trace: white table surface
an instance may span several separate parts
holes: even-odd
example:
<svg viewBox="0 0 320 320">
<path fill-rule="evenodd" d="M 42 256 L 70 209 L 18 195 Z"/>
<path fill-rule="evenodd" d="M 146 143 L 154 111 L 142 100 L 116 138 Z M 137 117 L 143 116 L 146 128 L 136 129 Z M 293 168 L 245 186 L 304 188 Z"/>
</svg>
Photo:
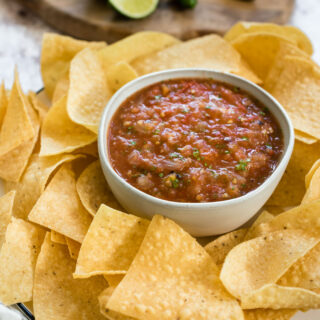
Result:
<svg viewBox="0 0 320 320">
<path fill-rule="evenodd" d="M 0 81 L 4 80 L 7 88 L 11 87 L 13 80 L 14 67 L 17 66 L 19 73 L 22 86 L 24 90 L 37 90 L 43 87 L 40 72 L 40 57 L 41 39 L 44 32 L 56 31 L 46 25 L 36 17 L 22 9 L 19 5 L 9 0 L 0 0 Z M 296 0 L 296 6 L 290 24 L 300 28 L 311 38 L 314 48 L 315 53 L 313 57 L 316 62 L 320 63 L 320 0 Z M 305 313 L 300 312 L 291 319 L 295 320 L 320 320 L 320 310 L 315 310 Z M 22 318 L 16 313 L 0 305 L 0 320 L 21 320 Z"/>
</svg>

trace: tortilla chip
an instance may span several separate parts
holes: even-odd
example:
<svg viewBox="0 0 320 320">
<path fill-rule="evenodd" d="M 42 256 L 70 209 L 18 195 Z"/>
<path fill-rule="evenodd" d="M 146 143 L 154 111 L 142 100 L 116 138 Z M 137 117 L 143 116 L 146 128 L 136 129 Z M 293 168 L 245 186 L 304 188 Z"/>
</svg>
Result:
<svg viewBox="0 0 320 320">
<path fill-rule="evenodd" d="M 247 69 L 245 73 L 243 72 L 244 68 L 241 57 L 237 51 L 226 41 L 218 35 L 210 35 L 179 43 L 161 51 L 144 56 L 133 61 L 132 65 L 137 71 L 139 75 L 146 74 L 157 71 L 169 69 L 182 68 L 188 68 L 199 67 L 213 69 L 219 71 L 234 73 L 243 76 L 252 81 L 259 83 L 260 81 L 251 70 Z"/>
<path fill-rule="evenodd" d="M 77 320 L 81 319 L 92 320 L 103 320 L 104 318 L 99 311 L 98 295 L 104 290 L 107 285 L 103 277 L 95 277 L 90 279 L 80 280 L 73 280 L 72 273 L 75 267 L 75 261 L 70 258 L 67 246 L 56 244 L 50 241 L 50 237 L 47 233 L 39 255 L 35 270 L 34 297 L 33 303 L 34 307 L 34 315 L 37 320 L 55 320 L 60 319 Z"/>
<path fill-rule="evenodd" d="M 275 62 L 280 57 L 287 55 L 294 55 L 303 56 L 307 58 L 309 57 L 307 54 L 298 48 L 291 42 L 284 38 L 278 35 L 265 33 L 251 33 L 247 34 L 243 34 L 231 42 L 233 46 L 241 55 L 258 77 L 264 81 L 267 77 L 268 73 Z M 272 78 L 275 82 L 276 79 Z"/>
<path fill-rule="evenodd" d="M 296 139 L 307 144 L 312 144 L 317 142 L 318 140 L 317 138 L 313 137 L 310 135 L 299 130 L 296 129 L 294 130 L 295 134 L 295 139 Z"/>
<path fill-rule="evenodd" d="M 320 143 L 318 142 L 310 145 L 303 143 L 296 140 L 292 156 L 284 174 L 279 184 L 269 200 L 268 199 L 267 205 L 288 207 L 289 206 L 296 206 L 300 204 L 302 200 L 306 190 L 304 184 L 305 176 L 315 161 L 320 158 Z"/>
<path fill-rule="evenodd" d="M 45 227 L 53 230 L 78 242 L 82 242 L 91 222 L 91 217 L 88 212 L 84 209 L 76 192 L 76 186 L 75 177 L 73 172 L 68 165 L 63 165 L 54 176 L 47 187 L 38 200 L 29 214 L 28 219 Z"/>
<path fill-rule="evenodd" d="M 127 63 L 122 61 L 118 63 L 111 66 L 108 70 L 108 74 L 107 74 L 109 86 L 112 92 L 115 92 L 127 83 L 138 77 L 138 76 L 137 72 Z"/>
<path fill-rule="evenodd" d="M 43 102 L 37 96 L 34 92 L 30 91 L 28 94 L 28 96 L 29 100 L 33 107 L 37 112 L 40 120 L 41 122 L 42 123 L 45 117 L 49 110 L 49 107 Z"/>
<path fill-rule="evenodd" d="M 106 308 L 105 307 L 107 304 L 114 290 L 114 287 L 108 287 L 99 295 L 98 300 L 99 298 L 100 311 L 107 319 L 112 320 L 135 320 L 134 318 L 127 316 L 121 314 L 113 311 Z"/>
<path fill-rule="evenodd" d="M 266 223 L 272 220 L 274 217 L 272 214 L 265 210 L 257 217 L 257 218 L 253 224 L 251 226 L 245 236 L 243 240 L 246 241 L 253 238 L 252 236 L 254 233 L 255 228 L 262 223 Z"/>
<path fill-rule="evenodd" d="M 99 208 L 100 208 L 101 204 L 105 204 L 117 210 L 122 210 L 122 208 L 112 193 L 106 181 L 100 165 L 100 161 L 98 160 L 89 165 L 81 174 L 77 181 L 76 185 L 78 194 L 83 205 L 88 211 L 88 212 L 94 216 Z"/>
<path fill-rule="evenodd" d="M 0 133 L 0 155 L 4 155 L 13 150 L 19 146 L 23 143 L 33 138 L 36 134 L 33 126 L 32 121 L 29 116 L 27 107 L 26 102 L 26 98 L 23 93 L 21 88 L 17 74 L 16 73 L 15 79 L 10 95 L 6 112 L 3 121 Z"/>
<path fill-rule="evenodd" d="M 68 248 L 69 253 L 71 258 L 75 260 L 79 259 L 78 258 L 79 253 L 81 245 L 81 244 L 67 237 L 65 237 Z"/>
<path fill-rule="evenodd" d="M 19 218 L 26 220 L 29 213 L 36 202 L 44 190 L 50 176 L 56 168 L 58 168 L 62 163 L 74 160 L 78 156 L 72 155 L 60 155 L 49 157 L 40 158 L 37 154 L 31 156 L 30 162 L 22 177 L 20 182 L 7 182 L 5 186 L 6 192 L 13 190 L 16 190 L 16 194 L 13 209 L 13 216 Z"/>
<path fill-rule="evenodd" d="M 0 157 L 0 177 L 6 180 L 15 182 L 19 181 L 28 163 L 30 157 L 38 139 L 38 134 L 40 127 L 40 123 L 39 118 L 37 114 L 25 96 L 21 92 L 21 96 L 23 97 L 27 112 L 28 117 L 31 122 L 35 135 L 27 141 L 21 143 L 20 145 L 6 153 L 3 153 Z"/>
<path fill-rule="evenodd" d="M 320 159 L 318 159 L 318 160 L 314 162 L 314 163 L 308 172 L 305 177 L 305 184 L 306 188 L 309 188 L 310 183 L 312 178 L 314 174 L 320 166 Z"/>
<path fill-rule="evenodd" d="M 0 198 L 0 251 L 5 239 L 5 234 L 8 226 L 11 220 L 12 215 L 12 211 L 15 194 L 17 192 L 13 191 L 11 191 L 1 197 Z"/>
<path fill-rule="evenodd" d="M 19 219 L 12 218 L 12 222 L 8 226 L 6 233 L 5 240 L 0 252 L 0 301 L 6 305 L 10 305 L 15 303 L 28 301 L 32 300 L 32 295 L 34 275 L 34 270 L 37 258 L 44 236 L 44 231 L 32 224 Z"/>
<path fill-rule="evenodd" d="M 242 301 L 246 296 L 250 296 L 256 291 L 266 285 L 275 284 L 280 278 L 298 259 L 302 257 L 318 243 L 319 239 L 310 236 L 298 230 L 281 230 L 242 243 L 231 250 L 225 260 L 220 274 L 220 278 L 227 289 L 232 295 L 238 298 Z M 255 308 L 274 308 L 269 306 L 264 307 L 260 305 Z"/>
<path fill-rule="evenodd" d="M 132 261 L 137 253 L 149 224 L 149 221 L 141 218 L 118 211 L 104 205 L 101 205 L 93 220 L 82 244 L 80 251 L 74 276 L 76 278 L 83 278 L 101 274 L 125 274 L 129 268 Z"/>
<path fill-rule="evenodd" d="M 282 276 L 278 282 L 279 285 L 293 287 L 299 287 L 310 290 L 320 288 L 320 243 L 313 248 L 304 256 L 299 259 L 296 263 L 292 265 L 288 271 Z"/>
<path fill-rule="evenodd" d="M 68 116 L 66 108 L 67 101 L 67 97 L 64 96 L 52 106 L 44 121 L 41 134 L 41 147 L 40 156 L 49 156 L 72 151 L 76 149 L 90 144 L 95 141 L 97 137 L 96 134 L 82 126 L 72 122 Z"/>
<path fill-rule="evenodd" d="M 62 77 L 69 69 L 70 63 L 74 56 L 79 52 L 85 48 L 88 47 L 95 49 L 99 49 L 106 46 L 106 42 L 90 42 L 79 40 L 73 39 L 73 38 L 52 33 L 44 33 L 42 42 L 41 63 L 41 68 L 42 78 L 44 83 L 45 91 L 49 98 L 52 98 L 53 93 L 57 83 Z"/>
<path fill-rule="evenodd" d="M 232 41 L 236 39 L 243 34 L 250 34 L 255 33 L 262 34 L 266 33 L 275 35 L 280 36 L 293 43 L 300 49 L 304 51 L 309 55 L 312 55 L 313 51 L 312 43 L 308 37 L 299 29 L 293 26 L 286 25 L 282 26 L 275 24 L 271 23 L 267 23 L 251 22 L 240 21 L 231 27 L 228 31 L 224 36 L 227 41 Z"/>
<path fill-rule="evenodd" d="M 78 53 L 71 62 L 69 77 L 69 87 L 67 103 L 67 112 L 72 121 L 87 128 L 97 134 L 100 121 L 101 115 L 111 95 L 102 66 L 99 60 L 97 53 L 89 48 L 87 48 Z"/>
<path fill-rule="evenodd" d="M 121 61 L 128 62 L 128 63 L 137 58 L 144 55 L 150 54 L 163 49 L 167 47 L 171 46 L 180 42 L 179 40 L 165 33 L 156 32 L 150 31 L 142 31 L 134 34 L 114 43 L 111 45 L 102 49 L 99 53 L 100 58 L 106 72 L 108 71 L 109 67 Z"/>
<path fill-rule="evenodd" d="M 51 235 L 51 241 L 59 244 L 64 244 L 64 245 L 68 244 L 66 242 L 65 236 L 59 233 L 52 230 L 50 233 Z"/>
<path fill-rule="evenodd" d="M 251 295 L 245 297 L 241 302 L 241 307 L 244 309 L 269 308 L 276 309 L 290 308 L 295 309 L 308 309 L 310 308 L 315 309 L 320 308 L 320 294 L 316 293 L 312 291 L 300 288 L 290 287 L 285 287 L 274 284 L 270 284 L 261 288 L 255 292 Z"/>
<path fill-rule="evenodd" d="M 6 91 L 4 84 L 4 82 L 2 82 L 0 88 L 0 127 L 2 126 L 3 120 L 7 109 L 8 103 L 8 99 Z"/>
<path fill-rule="evenodd" d="M 112 275 L 108 274 L 109 275 L 104 275 L 104 277 L 108 283 L 110 287 L 116 287 L 122 280 L 124 276 L 123 274 L 116 274 Z"/>
<path fill-rule="evenodd" d="M 242 311 L 237 302 L 226 292 L 219 279 L 217 267 L 205 249 L 193 238 L 172 221 L 166 218 L 156 215 L 151 222 L 145 237 L 141 246 L 125 277 L 116 288 L 105 307 L 112 310 L 134 318 L 155 320 L 160 319 L 214 319 L 218 320 L 233 319 L 244 319 Z"/>
<path fill-rule="evenodd" d="M 65 95 L 67 95 L 69 88 L 69 72 L 67 72 L 62 78 L 58 81 L 54 90 L 52 98 L 52 104 L 54 104 L 58 101 Z"/>
<path fill-rule="evenodd" d="M 291 56 L 287 56 L 283 59 L 284 65 L 282 71 L 275 84 L 269 92 L 282 104 L 288 113 L 292 121 L 295 128 L 312 136 L 320 140 L 320 123 L 314 119 L 319 118 L 320 111 L 319 113 L 318 103 L 320 95 L 320 68 L 311 61 L 304 58 Z"/>
<path fill-rule="evenodd" d="M 257 309 L 253 310 L 244 310 L 245 320 L 290 320 L 292 317 L 296 312 L 296 310 L 288 309 L 273 310 L 271 309 Z"/>
<path fill-rule="evenodd" d="M 243 241 L 244 238 L 247 232 L 247 229 L 240 229 L 235 231 L 234 231 L 221 236 L 216 239 L 205 246 L 205 249 L 209 254 L 215 263 L 218 265 L 222 264 L 230 250 Z"/>
<path fill-rule="evenodd" d="M 320 206 L 320 200 L 317 200 L 310 203 L 306 203 L 282 213 L 277 216 L 272 220 L 266 223 L 263 223 L 257 226 L 252 232 L 252 236 L 255 237 L 263 235 L 273 231 L 289 229 L 299 229 L 303 230 L 316 237 L 319 237 L 320 233 L 320 222 L 319 218 Z"/>
</svg>

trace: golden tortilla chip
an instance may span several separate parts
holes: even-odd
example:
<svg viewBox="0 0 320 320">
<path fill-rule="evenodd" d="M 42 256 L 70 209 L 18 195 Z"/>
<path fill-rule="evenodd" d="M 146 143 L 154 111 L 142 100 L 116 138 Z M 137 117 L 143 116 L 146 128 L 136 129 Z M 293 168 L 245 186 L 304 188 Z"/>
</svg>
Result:
<svg viewBox="0 0 320 320">
<path fill-rule="evenodd" d="M 318 103 L 320 95 L 320 68 L 311 61 L 307 60 L 308 59 L 292 56 L 288 56 L 283 59 L 284 65 L 281 73 L 270 92 L 284 107 L 288 113 L 292 121 L 295 128 L 312 136 L 320 140 L 320 123 L 314 119 L 319 118 L 320 111 L 319 113 Z"/>
<path fill-rule="evenodd" d="M 241 55 L 244 60 L 248 63 L 250 67 L 257 76 L 264 81 L 265 81 L 271 68 L 277 60 L 286 55 L 294 55 L 303 56 L 307 58 L 309 57 L 307 54 L 298 48 L 291 42 L 284 38 L 278 35 L 265 33 L 251 33 L 247 34 L 243 34 L 231 42 L 233 46 Z M 276 81 L 275 77 L 273 80 Z"/>
<path fill-rule="evenodd" d="M 76 278 L 83 278 L 101 274 L 125 274 L 129 268 L 141 244 L 150 221 L 118 211 L 104 205 L 101 205 L 93 220 L 82 244 L 80 251 L 74 276 Z"/>
<path fill-rule="evenodd" d="M 13 190 L 16 190 L 16 194 L 14 202 L 13 212 L 13 216 L 19 218 L 26 220 L 29 213 L 36 202 L 44 190 L 50 176 L 56 168 L 58 168 L 62 163 L 72 161 L 78 157 L 74 155 L 60 155 L 40 158 L 37 153 L 31 156 L 29 164 L 22 177 L 20 182 L 7 182 L 5 185 L 6 192 Z"/>
<path fill-rule="evenodd" d="M 30 157 L 38 139 L 38 134 L 40 127 L 40 123 L 39 118 L 36 112 L 31 105 L 26 96 L 21 92 L 21 96 L 23 99 L 26 109 L 28 117 L 31 122 L 34 132 L 34 136 L 27 141 L 23 142 L 18 146 L 8 152 L 4 153 L 0 156 L 0 177 L 6 180 L 15 182 L 19 181 L 28 163 Z"/>
<path fill-rule="evenodd" d="M 223 265 L 220 275 L 221 280 L 230 293 L 241 300 L 242 307 L 246 309 L 263 308 L 279 309 L 280 308 L 297 308 L 295 298 L 286 305 L 282 305 L 287 297 L 281 295 L 282 288 L 272 289 L 272 292 L 279 296 L 279 301 L 273 300 L 268 301 L 268 294 L 263 295 L 264 288 L 266 287 L 267 293 L 270 289 L 269 285 L 274 285 L 287 270 L 299 259 L 319 243 L 319 239 L 310 236 L 298 230 L 284 230 L 274 232 L 258 238 L 242 243 L 230 251 Z M 266 304 L 262 304 L 257 297 L 263 299 Z M 303 301 L 306 305 L 301 307 L 308 307 L 310 305 Z"/>
<path fill-rule="evenodd" d="M 79 259 L 78 258 L 79 253 L 81 245 L 81 244 L 67 237 L 65 237 L 68 248 L 69 253 L 71 258 L 75 260 Z"/>
<path fill-rule="evenodd" d="M 218 35 L 209 35 L 177 44 L 161 51 L 144 56 L 132 62 L 132 65 L 139 75 L 146 74 L 157 71 L 169 69 L 199 67 L 213 69 L 219 71 L 234 73 L 243 76 L 252 81 L 259 83 L 260 81 L 252 71 L 244 67 L 241 57 L 237 51 L 226 41 Z"/>
<path fill-rule="evenodd" d="M 193 238 L 172 221 L 163 217 L 156 215 L 151 222 L 142 244 L 126 275 L 114 291 L 105 307 L 109 309 L 134 318 L 155 320 L 160 319 L 164 320 L 179 319 L 214 319 L 218 320 L 233 319 L 243 319 L 243 313 L 238 304 L 225 290 L 219 279 L 217 267 L 205 249 Z"/>
<path fill-rule="evenodd" d="M 2 82 L 0 88 L 0 128 L 1 128 L 5 114 L 7 109 L 8 103 L 8 99 L 6 91 L 4 84 L 4 82 Z"/>
<path fill-rule="evenodd" d="M 58 101 L 65 95 L 67 95 L 69 88 L 69 72 L 67 72 L 57 83 L 53 93 L 52 100 L 52 104 L 54 104 Z"/>
<path fill-rule="evenodd" d="M 106 46 L 106 42 L 90 42 L 79 40 L 74 39 L 70 37 L 51 33 L 44 33 L 42 42 L 41 63 L 41 69 L 42 77 L 44 84 L 45 90 L 49 98 L 52 98 L 53 93 L 57 83 L 62 77 L 69 69 L 70 63 L 74 56 L 79 52 L 85 48 L 88 47 L 95 49 L 100 49 Z"/>
<path fill-rule="evenodd" d="M 34 270 L 36 262 L 44 236 L 44 231 L 32 224 L 19 219 L 12 218 L 12 222 L 8 226 L 6 233 L 5 240 L 0 252 L 0 301 L 6 305 L 10 305 L 15 303 L 28 301 L 32 300 L 32 295 L 34 275 Z"/>
<path fill-rule="evenodd" d="M 99 55 L 102 63 L 107 73 L 109 67 L 121 61 L 130 62 L 138 57 L 152 53 L 173 45 L 179 43 L 180 41 L 168 34 L 159 32 L 147 31 L 142 31 L 144 32 L 139 32 L 127 37 L 108 46 L 101 50 L 100 49 Z"/>
<path fill-rule="evenodd" d="M 137 72 L 126 62 L 122 61 L 120 62 L 115 64 L 110 67 L 107 74 L 109 86 L 112 92 L 115 92 L 127 83 L 138 77 L 138 76 Z"/>
<path fill-rule="evenodd" d="M 81 174 L 77 181 L 76 185 L 78 194 L 83 205 L 88 211 L 88 212 L 94 216 L 99 208 L 100 208 L 101 204 L 105 204 L 112 208 L 118 210 L 122 210 L 122 208 L 112 193 L 106 181 L 100 165 L 100 161 L 98 160 L 89 165 Z"/>
<path fill-rule="evenodd" d="M 267 233 L 279 230 L 294 229 L 301 229 L 314 236 L 319 238 L 320 232 L 320 222 L 319 218 L 320 206 L 320 200 L 318 200 L 310 203 L 306 203 L 282 213 L 277 216 L 272 220 L 266 223 L 262 223 L 252 230 L 252 237 L 255 237 L 267 234 Z"/>
<path fill-rule="evenodd" d="M 221 271 L 220 277 L 224 285 L 231 294 L 241 300 L 250 295 L 264 286 L 270 284 L 275 284 L 280 278 L 290 267 L 295 262 L 302 257 L 318 243 L 319 239 L 312 237 L 297 230 L 284 230 L 275 232 L 245 242 L 240 244 L 231 250 L 226 258 Z M 255 308 L 260 308 L 264 306 L 258 306 Z M 274 308 L 269 306 L 267 308 Z"/>
<path fill-rule="evenodd" d="M 261 288 L 252 294 L 245 297 L 241 302 L 241 307 L 244 309 L 269 308 L 274 309 L 292 308 L 293 309 L 308 309 L 310 308 L 315 309 L 320 308 L 320 294 L 312 291 L 300 288 L 290 287 L 285 287 L 274 284 L 269 284 Z"/>
<path fill-rule="evenodd" d="M 318 142 L 310 145 L 303 143 L 299 141 L 296 141 L 292 155 L 287 168 L 279 184 L 269 200 L 268 199 L 267 205 L 288 207 L 289 206 L 296 206 L 300 204 L 306 191 L 304 183 L 305 176 L 316 160 L 320 158 L 320 143 Z"/>
<path fill-rule="evenodd" d="M 92 132 L 84 127 L 73 122 L 71 120 L 68 116 L 66 108 L 67 101 L 67 97 L 64 96 L 52 106 L 44 121 L 41 134 L 41 147 L 40 156 L 49 156 L 72 151 L 76 149 L 90 144 L 95 141 L 97 137 L 95 133 Z"/>
<path fill-rule="evenodd" d="M 310 135 L 303 132 L 299 130 L 296 129 L 294 130 L 295 134 L 295 139 L 305 143 L 308 144 L 312 144 L 317 142 L 318 140 L 317 138 L 313 137 Z"/>
<path fill-rule="evenodd" d="M 36 133 L 28 112 L 28 107 L 26 104 L 26 100 L 27 100 L 22 91 L 17 74 L 16 73 L 14 83 L 10 94 L 7 109 L 3 121 L 0 133 L 0 155 L 4 155 L 21 145 L 22 143 L 26 142 L 34 137 Z"/>
<path fill-rule="evenodd" d="M 15 194 L 17 192 L 13 191 L 11 191 L 1 197 L 0 198 L 0 251 L 5 239 L 5 234 L 8 226 L 11 220 L 12 215 L 12 211 Z"/>
<path fill-rule="evenodd" d="M 234 231 L 221 236 L 216 239 L 205 246 L 205 249 L 209 254 L 215 263 L 218 265 L 222 264 L 224 262 L 225 258 L 231 249 L 242 242 L 247 232 L 247 229 L 241 229 Z"/>
<path fill-rule="evenodd" d="M 71 62 L 69 77 L 69 86 L 67 104 L 67 112 L 72 121 L 87 128 L 97 134 L 100 121 L 101 115 L 108 101 L 111 96 L 111 92 L 107 84 L 106 77 L 98 57 L 97 53 L 89 48 L 87 48 L 78 53 Z"/>
<path fill-rule="evenodd" d="M 288 309 L 273 310 L 271 309 L 257 309 L 253 310 L 244 310 L 245 320 L 290 320 L 292 317 L 296 312 L 296 310 Z"/>
<path fill-rule="evenodd" d="M 318 244 L 309 251 L 306 255 L 302 257 L 294 264 L 290 268 L 283 276 L 279 279 L 278 284 L 284 286 L 295 287 L 299 287 L 310 290 L 320 288 L 320 244 Z"/>
<path fill-rule="evenodd" d="M 68 165 L 63 165 L 54 176 L 47 187 L 38 200 L 29 214 L 28 219 L 33 222 L 60 233 L 76 241 L 81 242 L 86 234 L 92 219 L 88 212 L 83 207 L 77 194 L 76 189 L 75 175 Z"/>
<path fill-rule="evenodd" d="M 112 320 L 135 320 L 134 318 L 127 316 L 121 314 L 108 309 L 109 308 L 105 308 L 114 290 L 114 287 L 108 287 L 99 295 L 98 300 L 99 298 L 100 311 L 107 319 Z"/>
<path fill-rule="evenodd" d="M 275 24 L 271 23 L 267 23 L 251 22 L 240 21 L 231 27 L 228 31 L 223 37 L 228 41 L 232 41 L 236 39 L 240 36 L 244 34 L 250 34 L 255 33 L 260 34 L 264 34 L 266 33 L 275 35 L 280 36 L 293 43 L 300 49 L 304 51 L 309 55 L 312 55 L 313 51 L 312 43 L 308 37 L 299 29 L 293 26 L 288 25 L 282 26 Z"/>
<path fill-rule="evenodd" d="M 68 244 L 66 242 L 65 236 L 57 232 L 52 230 L 50 233 L 51 239 L 51 241 L 59 244 L 64 244 L 64 245 Z"/>
<path fill-rule="evenodd" d="M 72 273 L 75 267 L 75 261 L 70 258 L 67 246 L 57 244 L 50 241 L 50 236 L 47 234 L 41 249 L 36 266 L 33 297 L 34 315 L 37 320 L 55 320 L 60 319 L 77 320 L 81 319 L 92 320 L 101 320 L 106 319 L 99 313 L 98 295 L 104 290 L 107 285 L 103 277 L 94 277 L 90 279 L 78 280 L 73 280 Z"/>
</svg>

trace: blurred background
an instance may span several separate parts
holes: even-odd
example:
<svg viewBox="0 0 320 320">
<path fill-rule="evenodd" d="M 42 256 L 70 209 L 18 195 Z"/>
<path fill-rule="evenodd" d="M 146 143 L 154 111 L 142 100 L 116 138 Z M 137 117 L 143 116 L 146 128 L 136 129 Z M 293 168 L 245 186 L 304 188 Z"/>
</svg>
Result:
<svg viewBox="0 0 320 320">
<path fill-rule="evenodd" d="M 6 87 L 10 87 L 13 80 L 13 72 L 15 65 L 17 65 L 24 90 L 37 90 L 42 87 L 42 83 L 40 75 L 40 66 L 39 61 L 42 36 L 44 32 L 59 32 L 58 29 L 64 29 L 69 27 L 65 25 L 61 26 L 61 21 L 58 21 L 55 28 L 42 21 L 39 17 L 18 3 L 19 1 L 0 0 L 0 78 L 4 79 Z M 288 23 L 301 28 L 312 40 L 315 52 L 314 59 L 320 64 L 320 30 L 319 26 L 320 12 L 320 0 L 313 0 L 291 0 L 294 4 L 291 15 L 291 8 L 283 8 L 288 16 Z M 239 16 L 244 16 L 243 8 L 247 6 L 255 6 L 259 8 L 253 14 L 257 19 L 274 21 L 282 18 L 266 13 L 259 7 L 264 6 L 270 6 L 282 2 L 277 0 L 258 0 L 251 2 L 235 0 L 220 0 L 228 6 L 239 6 Z M 218 7 L 211 15 L 212 19 L 209 23 L 213 30 L 217 29 L 220 33 L 237 19 L 237 7 L 230 9 L 223 10 Z M 198 4 L 195 9 L 190 9 L 180 13 L 176 20 L 173 15 L 172 23 L 179 24 L 183 24 L 182 29 L 190 29 L 190 23 L 201 15 L 205 14 L 202 9 L 204 5 L 202 1 L 206 3 L 211 3 L 207 0 L 198 0 Z M 161 19 L 168 13 L 163 11 L 163 7 L 160 1 L 159 9 L 149 17 L 141 20 L 144 27 L 152 26 L 156 19 Z M 120 35 L 124 25 L 135 26 L 138 24 L 133 20 L 116 17 L 121 26 Z M 75 26 L 71 25 L 71 30 L 76 33 L 80 32 L 84 32 Z M 106 1 L 94 1 L 100 6 L 105 5 Z M 91 37 L 93 33 L 82 36 L 85 38 Z M 182 17 L 187 21 L 176 21 Z M 107 37 L 112 36 L 112 32 L 108 32 Z M 23 0 L 32 3 L 36 0 Z M 288 0 L 283 3 L 292 3 Z M 82 30 L 87 30 L 84 26 Z M 182 32 L 179 29 L 177 33 Z M 229 20 L 228 14 L 231 16 Z M 159 25 L 158 21 L 155 25 Z"/>
</svg>

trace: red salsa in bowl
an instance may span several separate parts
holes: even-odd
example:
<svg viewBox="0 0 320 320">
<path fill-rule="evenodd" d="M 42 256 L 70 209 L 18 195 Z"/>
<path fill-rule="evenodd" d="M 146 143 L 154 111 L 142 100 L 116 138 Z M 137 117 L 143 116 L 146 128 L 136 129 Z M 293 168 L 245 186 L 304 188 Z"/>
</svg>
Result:
<svg viewBox="0 0 320 320">
<path fill-rule="evenodd" d="M 119 108 L 112 118 L 108 132 L 108 149 L 110 161 L 114 170 L 131 185 L 144 192 L 161 199 L 179 202 L 211 202 L 237 198 L 255 189 L 267 179 L 278 165 L 283 149 L 283 139 L 281 130 L 276 120 L 266 107 L 243 90 L 211 79 L 186 78 L 163 81 L 144 88 L 128 98 Z"/>
</svg>

